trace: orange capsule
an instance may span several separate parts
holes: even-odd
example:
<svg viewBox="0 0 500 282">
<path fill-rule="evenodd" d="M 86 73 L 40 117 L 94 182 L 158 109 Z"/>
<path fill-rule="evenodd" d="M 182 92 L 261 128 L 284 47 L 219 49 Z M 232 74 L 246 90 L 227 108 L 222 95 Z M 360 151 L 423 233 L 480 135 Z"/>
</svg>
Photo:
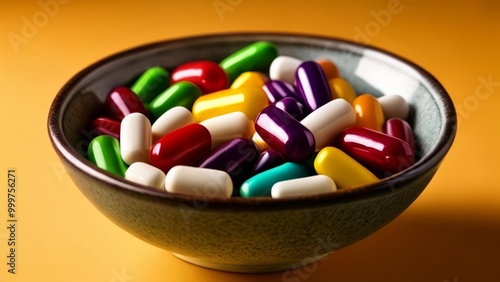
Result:
<svg viewBox="0 0 500 282">
<path fill-rule="evenodd" d="M 329 80 L 338 77 L 339 77 L 339 71 L 337 66 L 331 60 L 322 58 L 320 58 L 315 60 L 321 67 L 323 70 L 328 81 Z"/>
<path fill-rule="evenodd" d="M 351 104 L 353 104 L 352 103 L 356 97 L 356 93 L 355 91 L 349 83 L 345 79 L 338 77 L 335 78 L 327 80 L 332 94 L 332 99 L 341 98 L 345 99 L 345 100 Z"/>
<path fill-rule="evenodd" d="M 368 94 L 362 94 L 353 101 L 352 105 L 356 114 L 356 126 L 366 127 L 377 131 L 382 132 L 384 121 L 384 117 L 383 110 L 380 104 L 376 98 Z"/>
</svg>

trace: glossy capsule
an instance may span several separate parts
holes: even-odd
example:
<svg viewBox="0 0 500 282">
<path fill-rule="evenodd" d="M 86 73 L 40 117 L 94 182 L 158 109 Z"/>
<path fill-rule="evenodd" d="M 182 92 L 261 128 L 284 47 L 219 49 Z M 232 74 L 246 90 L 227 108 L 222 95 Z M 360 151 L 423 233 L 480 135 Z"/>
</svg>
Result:
<svg viewBox="0 0 500 282">
<path fill-rule="evenodd" d="M 121 138 L 120 137 L 120 123 L 114 120 L 109 119 L 109 118 L 100 117 L 93 120 L 92 121 L 90 126 L 91 130 L 91 132 L 96 134 L 97 135 L 109 135 L 114 137 L 117 139 Z"/>
<path fill-rule="evenodd" d="M 355 124 L 356 118 L 353 108 L 348 102 L 343 99 L 335 99 L 322 106 L 304 118 L 301 123 L 313 133 L 316 143 L 316 151 L 318 151 L 325 147 L 333 144 L 336 138 L 341 131 Z"/>
<path fill-rule="evenodd" d="M 357 95 L 355 91 L 351 85 L 345 79 L 338 77 L 328 80 L 329 87 L 331 91 L 332 97 L 333 99 L 340 98 L 345 99 L 351 105 L 357 96 Z"/>
<path fill-rule="evenodd" d="M 364 127 L 372 129 L 377 131 L 382 132 L 382 128 L 385 120 L 384 115 L 382 108 L 380 104 L 376 98 L 368 94 L 362 94 L 355 99 L 352 104 L 356 115 L 356 126 Z"/>
<path fill-rule="evenodd" d="M 185 63 L 175 68 L 170 75 L 170 85 L 182 81 L 187 81 L 196 85 L 204 94 L 218 91 L 228 87 L 228 78 L 225 72 L 217 63 L 206 60 L 202 60 L 198 61 L 194 61 Z"/>
<path fill-rule="evenodd" d="M 325 175 L 332 179 L 338 189 L 347 189 L 374 183 L 380 180 L 369 170 L 341 150 L 335 147 L 328 146 L 324 148 L 319 152 L 314 161 L 314 168 L 318 174 Z"/>
<path fill-rule="evenodd" d="M 415 161 L 414 151 L 407 143 L 399 139 L 371 129 L 363 127 L 352 127 L 344 130 L 338 137 L 338 147 L 353 158 L 373 172 L 379 175 L 388 176 L 401 171 L 411 166 Z"/>
<path fill-rule="evenodd" d="M 251 138 L 251 133 L 250 122 L 246 115 L 238 111 L 218 116 L 204 120 L 200 124 L 207 128 L 210 133 L 212 142 L 212 149 L 219 145 L 229 140 L 237 138 Z"/>
<path fill-rule="evenodd" d="M 292 97 L 286 97 L 274 103 L 274 106 L 288 113 L 295 118 L 295 119 L 300 120 L 304 117 L 304 106 L 294 98 Z"/>
<path fill-rule="evenodd" d="M 281 154 L 286 159 L 293 162 L 303 162 L 310 158 L 314 153 L 315 149 L 315 140 L 312 132 L 289 114 L 278 108 L 272 105 L 263 110 L 255 120 L 255 128 L 257 132 L 268 145 L 271 148 Z"/>
<path fill-rule="evenodd" d="M 153 120 L 157 119 L 164 113 L 170 109 L 177 106 L 181 106 L 191 110 L 194 103 L 202 94 L 201 90 L 194 84 L 190 82 L 186 81 L 181 81 L 173 84 L 155 98 L 147 107 L 150 113 Z"/>
<path fill-rule="evenodd" d="M 321 67 L 322 68 L 327 80 L 333 79 L 334 78 L 339 77 L 339 71 L 337 65 L 330 60 L 325 58 L 319 58 L 315 60 Z"/>
<path fill-rule="evenodd" d="M 116 87 L 107 95 L 104 106 L 106 114 L 110 117 L 120 121 L 127 115 L 134 112 L 138 112 L 148 116 L 148 112 L 140 99 L 136 94 L 129 89 L 125 87 Z"/>
<path fill-rule="evenodd" d="M 232 112 L 240 111 L 244 113 L 250 120 L 254 120 L 261 110 L 268 105 L 268 103 L 266 95 L 262 89 L 254 88 L 239 88 L 235 89 L 228 89 L 201 96 L 195 102 L 192 108 L 192 112 L 197 122 L 200 122 L 207 119 Z"/>
<path fill-rule="evenodd" d="M 402 140 L 406 142 L 415 151 L 416 146 L 415 143 L 415 139 L 413 131 L 411 127 L 405 120 L 398 118 L 389 118 L 384 124 L 383 132 L 386 134 Z"/>
<path fill-rule="evenodd" d="M 275 45 L 269 42 L 263 41 L 259 41 L 246 46 L 230 55 L 221 61 L 219 65 L 225 70 L 229 77 L 230 82 L 232 82 L 241 74 L 247 71 L 267 71 L 269 68 L 271 63 L 278 55 L 278 51 Z"/>
<path fill-rule="evenodd" d="M 298 91 L 293 85 L 283 81 L 277 80 L 268 80 L 262 88 L 266 94 L 270 103 L 274 103 L 279 101 L 284 98 L 289 97 L 293 97 L 298 101 L 302 103 L 303 99 L 301 95 Z"/>
<path fill-rule="evenodd" d="M 332 97 L 330 89 L 324 73 L 320 65 L 313 61 L 306 61 L 301 63 L 297 69 L 295 75 L 295 82 L 297 87 L 303 98 L 304 104 L 308 112 L 311 112 L 332 100 Z"/>
<path fill-rule="evenodd" d="M 139 184 L 155 188 L 160 190 L 164 190 L 165 173 L 159 169 L 149 164 L 141 162 L 135 162 L 129 166 L 125 173 L 125 179 L 133 182 Z"/>
<path fill-rule="evenodd" d="M 247 178 L 250 171 L 257 160 L 259 154 L 254 144 L 251 140 L 242 138 L 238 138 L 227 141 L 214 149 L 205 157 L 199 162 L 198 167 L 216 169 L 227 172 L 230 176 L 234 185 L 239 187 Z M 238 193 L 239 191 L 233 191 Z"/>
<path fill-rule="evenodd" d="M 248 176 L 252 176 L 280 165 L 286 162 L 286 161 L 280 154 L 275 151 L 271 149 L 267 149 L 262 152 L 261 152 L 256 161 L 254 166 L 251 170 Z"/>
<path fill-rule="evenodd" d="M 249 88 L 251 87 L 262 88 L 266 81 L 266 77 L 261 73 L 259 72 L 255 72 L 249 71 L 243 73 L 236 78 L 230 86 L 230 88 L 234 89 L 239 88 Z"/>
<path fill-rule="evenodd" d="M 120 148 L 122 159 L 129 165 L 135 162 L 142 162 L 149 163 L 149 152 L 152 142 L 151 124 L 147 117 L 140 113 L 131 113 L 122 120 L 120 130 Z"/>
<path fill-rule="evenodd" d="M 195 122 L 192 114 L 189 110 L 181 106 L 177 106 L 170 109 L 164 113 L 152 124 L 152 128 L 153 140 L 155 142 L 163 136 L 175 130 Z"/>
<path fill-rule="evenodd" d="M 157 96 L 161 93 L 168 87 L 169 83 L 169 74 L 166 70 L 159 66 L 155 66 L 148 69 L 138 78 L 130 88 L 140 99 L 144 104 L 148 104 Z"/>
<path fill-rule="evenodd" d="M 165 178 L 165 190 L 170 193 L 174 193 L 195 196 L 202 199 L 225 198 L 231 197 L 233 189 L 233 185 L 230 177 L 226 172 L 219 170 L 186 166 L 182 165 L 177 165 L 168 171 Z"/>
<path fill-rule="evenodd" d="M 293 57 L 287 56 L 277 56 L 272 62 L 269 69 L 269 75 L 271 80 L 277 80 L 285 82 L 293 85 L 295 80 L 295 72 L 298 67 L 302 62 L 302 60 Z"/>
<path fill-rule="evenodd" d="M 259 151 L 263 151 L 267 149 L 269 149 L 269 147 L 268 145 L 257 132 L 254 132 L 254 133 L 251 138 L 253 142 L 254 142 L 257 147 Z"/>
<path fill-rule="evenodd" d="M 110 173 L 120 177 L 124 177 L 127 166 L 125 162 L 121 158 L 119 141 L 115 138 L 111 136 L 107 135 L 96 136 L 90 143 L 87 152 L 89 161 L 96 165 L 98 167 Z"/>
<path fill-rule="evenodd" d="M 271 190 L 271 194 L 272 198 L 285 198 L 298 197 L 312 195 L 317 195 L 335 192 L 337 189 L 335 184 L 332 179 L 327 176 L 323 175 L 314 175 L 312 176 L 282 181 L 276 183 L 272 186 Z"/>
<path fill-rule="evenodd" d="M 399 118 L 405 120 L 407 119 L 410 109 L 408 104 L 405 99 L 401 96 L 396 94 L 392 94 L 390 95 L 386 95 L 378 98 L 378 101 L 382 107 L 384 114 L 385 119 L 395 118 Z"/>
<path fill-rule="evenodd" d="M 271 190 L 273 185 L 278 182 L 297 178 L 310 176 L 314 174 L 314 173 L 307 165 L 299 163 L 287 162 L 283 164 L 260 173 L 248 179 L 241 185 L 240 192 L 241 196 L 245 198 L 256 197 L 271 197 Z"/>
<path fill-rule="evenodd" d="M 194 165 L 202 158 L 210 152 L 211 148 L 211 139 L 209 131 L 203 126 L 197 123 L 193 123 L 173 131 L 159 139 L 159 140 L 151 146 L 150 156 L 151 164 L 166 173 L 173 167 L 177 165 Z"/>
</svg>

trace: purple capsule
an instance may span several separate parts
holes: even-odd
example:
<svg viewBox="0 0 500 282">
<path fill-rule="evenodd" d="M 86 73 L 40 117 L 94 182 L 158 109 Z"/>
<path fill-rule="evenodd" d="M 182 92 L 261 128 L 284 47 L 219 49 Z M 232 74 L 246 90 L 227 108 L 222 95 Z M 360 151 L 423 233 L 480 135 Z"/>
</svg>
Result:
<svg viewBox="0 0 500 282">
<path fill-rule="evenodd" d="M 305 61 L 299 65 L 295 73 L 295 83 L 304 100 L 304 105 L 307 111 L 311 112 L 332 100 L 331 92 L 324 72 L 319 64 L 314 61 Z"/>
<path fill-rule="evenodd" d="M 255 121 L 255 127 L 256 131 L 269 146 L 272 149 L 276 151 L 287 160 L 294 162 L 305 162 L 315 153 L 315 140 L 312 132 L 289 114 L 273 105 L 270 105 L 261 111 Z"/>
<path fill-rule="evenodd" d="M 288 113 L 296 119 L 301 121 L 304 117 L 304 106 L 294 98 L 292 97 L 286 97 L 274 103 L 275 106 L 280 109 Z"/>
<path fill-rule="evenodd" d="M 269 80 L 264 84 L 262 88 L 266 94 L 270 103 L 274 103 L 286 97 L 295 97 L 298 101 L 302 102 L 302 96 L 294 86 L 286 82 L 279 80 Z"/>
<path fill-rule="evenodd" d="M 271 149 L 267 149 L 262 152 L 257 159 L 257 160 L 254 166 L 250 172 L 249 177 L 250 177 L 259 173 L 275 167 L 280 165 L 286 162 L 286 161 L 280 154 L 275 151 Z"/>
<path fill-rule="evenodd" d="M 205 157 L 200 161 L 198 167 L 215 169 L 227 172 L 230 176 L 235 187 L 240 185 L 248 178 L 248 174 L 257 160 L 259 153 L 254 143 L 249 139 L 237 138 L 225 142 L 215 148 Z M 240 189 L 235 189 L 236 191 Z"/>
</svg>

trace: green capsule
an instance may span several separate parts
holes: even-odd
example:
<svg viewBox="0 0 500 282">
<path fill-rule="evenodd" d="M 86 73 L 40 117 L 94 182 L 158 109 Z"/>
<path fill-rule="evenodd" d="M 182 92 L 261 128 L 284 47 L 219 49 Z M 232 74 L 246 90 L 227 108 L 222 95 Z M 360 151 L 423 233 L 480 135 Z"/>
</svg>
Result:
<svg viewBox="0 0 500 282">
<path fill-rule="evenodd" d="M 241 196 L 245 198 L 262 196 L 267 197 L 271 197 L 271 189 L 274 184 L 278 182 L 298 178 L 310 176 L 314 175 L 314 171 L 306 164 L 288 162 L 260 173 L 250 178 L 243 183 L 240 189 Z"/>
<path fill-rule="evenodd" d="M 194 84 L 190 82 L 185 81 L 181 81 L 173 84 L 169 87 L 162 93 L 157 96 L 147 107 L 152 118 L 154 120 L 158 119 L 161 115 L 170 109 L 177 106 L 181 106 L 191 110 L 194 103 L 202 94 L 202 91 Z"/>
<path fill-rule="evenodd" d="M 88 150 L 88 159 L 97 166 L 102 169 L 106 170 L 108 172 L 120 177 L 124 177 L 126 171 L 128 167 L 122 159 L 120 151 L 119 142 L 117 138 L 107 135 L 101 135 L 94 138 L 90 143 Z"/>
<path fill-rule="evenodd" d="M 130 88 L 133 92 L 137 94 L 143 103 L 146 104 L 150 102 L 167 88 L 169 84 L 169 73 L 161 67 L 157 66 L 156 67 L 152 67 L 146 70 L 137 80 Z"/>
<path fill-rule="evenodd" d="M 267 72 L 273 60 L 278 56 L 278 52 L 276 46 L 270 42 L 262 41 L 258 41 L 235 52 L 224 59 L 219 64 L 227 73 L 231 83 L 241 74 L 247 71 L 263 71 Z"/>
</svg>

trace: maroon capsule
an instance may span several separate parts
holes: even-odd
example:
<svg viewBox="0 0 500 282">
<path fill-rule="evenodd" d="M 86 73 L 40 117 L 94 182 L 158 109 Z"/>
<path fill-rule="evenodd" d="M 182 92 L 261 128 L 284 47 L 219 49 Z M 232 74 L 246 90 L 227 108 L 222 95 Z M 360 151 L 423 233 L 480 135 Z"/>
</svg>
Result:
<svg viewBox="0 0 500 282">
<path fill-rule="evenodd" d="M 404 141 L 409 144 L 411 148 L 415 151 L 416 147 L 415 146 L 415 139 L 413 131 L 410 125 L 404 120 L 397 118 L 390 118 L 384 123 L 383 132 L 391 136 L 395 137 Z"/>
<path fill-rule="evenodd" d="M 305 61 L 300 64 L 295 73 L 295 82 L 298 89 L 302 96 L 307 111 L 311 112 L 332 100 L 331 92 L 324 72 L 320 65 L 314 61 Z"/>
<path fill-rule="evenodd" d="M 198 167 L 215 169 L 225 171 L 230 175 L 234 186 L 240 186 L 248 177 L 248 175 L 255 163 L 259 154 L 257 148 L 252 140 L 243 138 L 237 138 L 225 142 L 215 148 L 205 157 L 200 161 Z"/>
<path fill-rule="evenodd" d="M 301 121 L 304 117 L 304 106 L 294 98 L 292 97 L 286 97 L 274 103 L 275 106 L 280 109 L 288 113 L 296 119 Z"/>
<path fill-rule="evenodd" d="M 170 85 L 180 81 L 188 81 L 194 84 L 200 88 L 204 94 L 210 93 L 225 89 L 228 87 L 229 80 L 225 71 L 215 62 L 204 60 L 194 61 L 182 64 L 173 70 L 171 74 Z"/>
<path fill-rule="evenodd" d="M 279 80 L 270 80 L 264 83 L 262 88 L 266 94 L 270 103 L 274 103 L 286 97 L 295 97 L 298 101 L 303 102 L 301 94 L 298 91 L 295 86 L 283 81 Z"/>
<path fill-rule="evenodd" d="M 110 135 L 118 139 L 119 139 L 120 135 L 120 123 L 114 120 L 109 119 L 109 118 L 100 117 L 93 120 L 90 125 L 91 130 L 92 134 L 99 135 Z"/>
<path fill-rule="evenodd" d="M 399 139 L 371 129 L 363 127 L 350 127 L 341 132 L 338 138 L 338 147 L 353 158 L 373 172 L 380 175 L 387 176 L 401 171 L 411 166 L 415 161 L 414 151 L 407 143 Z"/>
<path fill-rule="evenodd" d="M 119 121 L 120 121 L 127 115 L 134 112 L 138 112 L 148 116 L 148 113 L 144 105 L 138 96 L 133 92 L 129 89 L 125 87 L 116 87 L 107 95 L 105 103 L 105 109 L 106 115 Z"/>
<path fill-rule="evenodd" d="M 286 159 L 293 162 L 304 162 L 310 158 L 315 152 L 315 140 L 312 132 L 289 114 L 273 105 L 270 105 L 261 111 L 255 121 L 255 127 L 256 131 L 269 146 L 272 149 L 276 151 Z"/>
<path fill-rule="evenodd" d="M 150 152 L 150 158 L 151 164 L 166 173 L 173 167 L 177 165 L 184 165 L 193 166 L 202 158 L 210 152 L 212 142 L 210 132 L 203 126 L 199 124 L 193 123 L 171 132 L 165 135 L 152 145 Z"/>
<path fill-rule="evenodd" d="M 267 149 L 262 152 L 258 157 L 253 168 L 251 170 L 249 174 L 249 177 L 253 176 L 259 173 L 269 169 L 273 168 L 282 164 L 286 162 L 286 161 L 280 154 L 275 151 L 271 149 Z"/>
</svg>

